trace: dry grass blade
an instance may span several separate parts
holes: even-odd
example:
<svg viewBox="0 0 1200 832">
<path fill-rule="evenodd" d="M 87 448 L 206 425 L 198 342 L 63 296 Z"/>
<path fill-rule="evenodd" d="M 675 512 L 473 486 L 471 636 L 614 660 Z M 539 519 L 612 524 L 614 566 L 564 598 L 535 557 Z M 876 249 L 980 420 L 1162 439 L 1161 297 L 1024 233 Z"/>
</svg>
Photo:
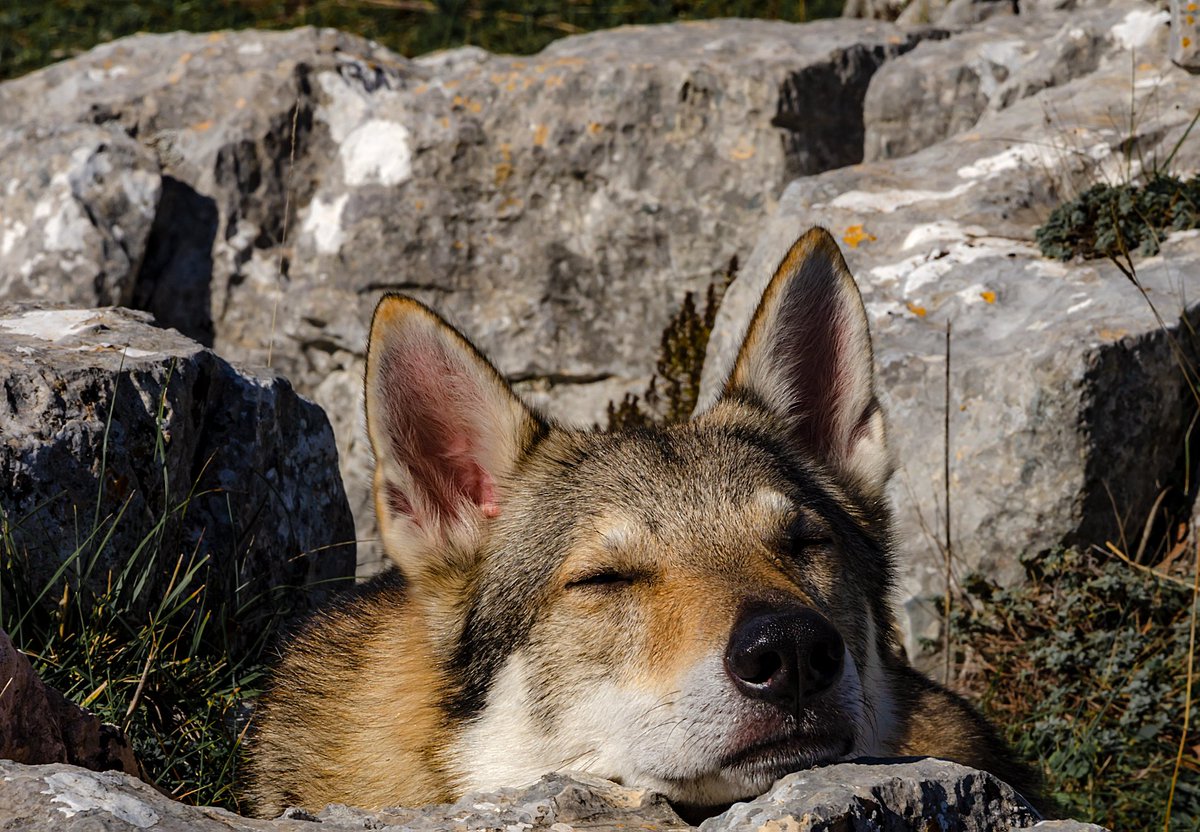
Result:
<svg viewBox="0 0 1200 832">
<path fill-rule="evenodd" d="M 950 449 L 951 363 L 951 349 L 952 323 L 947 321 L 945 335 L 944 412 L 944 436 L 943 459 L 944 493 L 944 536 L 945 540 L 944 555 L 945 584 L 943 606 L 944 618 L 944 637 L 943 650 L 944 656 L 943 683 L 950 686 L 952 670 L 951 645 L 952 585 L 953 550 L 952 541 L 951 508 Z"/>
<path fill-rule="evenodd" d="M 1187 673 L 1185 691 L 1183 724 L 1169 791 L 1164 820 L 1164 832 L 1169 832 L 1171 818 L 1178 780 L 1188 736 L 1192 698 L 1193 676 L 1198 605 L 1200 601 L 1200 542 L 1197 542 L 1193 574 L 1192 597 L 1187 662 Z"/>
<path fill-rule="evenodd" d="M 284 207 L 281 236 L 278 247 L 279 251 L 276 272 L 277 292 L 273 307 L 270 329 L 266 365 L 269 369 L 272 365 L 274 339 L 276 331 L 277 315 L 282 287 L 283 265 L 291 210 L 292 182 L 295 166 L 298 122 L 300 109 L 300 98 L 298 94 L 292 110 L 288 174 L 286 178 L 284 192 Z"/>
<path fill-rule="evenodd" d="M 1129 556 L 1118 546 L 1111 541 L 1106 541 L 1105 547 L 1092 547 L 1098 551 L 1107 551 L 1129 566 L 1163 581 L 1167 581 L 1185 587 L 1189 587 L 1190 583 L 1173 575 L 1167 574 L 1157 569 L 1138 562 Z"/>
</svg>

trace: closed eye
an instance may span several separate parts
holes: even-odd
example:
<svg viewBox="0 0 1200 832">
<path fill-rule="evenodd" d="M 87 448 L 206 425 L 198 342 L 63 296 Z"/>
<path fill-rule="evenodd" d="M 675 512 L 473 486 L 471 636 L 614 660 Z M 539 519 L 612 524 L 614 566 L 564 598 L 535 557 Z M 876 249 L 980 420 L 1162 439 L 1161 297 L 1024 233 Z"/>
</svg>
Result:
<svg viewBox="0 0 1200 832">
<path fill-rule="evenodd" d="M 791 521 L 783 531 L 781 542 L 784 550 L 795 554 L 799 554 L 808 549 L 832 545 L 833 539 L 827 527 L 807 514 L 802 514 Z"/>
<path fill-rule="evenodd" d="M 636 573 L 614 569 L 604 569 L 582 575 L 571 580 L 566 585 L 566 589 L 589 589 L 612 590 L 620 589 L 630 586 L 641 576 Z"/>
</svg>

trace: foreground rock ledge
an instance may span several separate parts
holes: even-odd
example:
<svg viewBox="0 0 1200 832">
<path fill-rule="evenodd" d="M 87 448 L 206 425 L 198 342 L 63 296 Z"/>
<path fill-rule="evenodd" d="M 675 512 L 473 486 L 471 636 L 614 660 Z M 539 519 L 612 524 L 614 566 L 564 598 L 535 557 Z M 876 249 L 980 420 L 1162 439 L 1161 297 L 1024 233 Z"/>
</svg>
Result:
<svg viewBox="0 0 1200 832">
<path fill-rule="evenodd" d="M 72 830 L 150 829 L 168 832 L 175 830 L 309 830 L 319 824 L 328 830 L 373 829 L 435 830 L 550 829 L 556 830 L 633 828 L 650 831 L 690 829 L 661 796 L 582 775 L 549 775 L 528 788 L 469 794 L 456 804 L 370 812 L 333 804 L 316 815 L 292 809 L 277 820 L 253 820 L 211 807 L 193 807 L 170 800 L 137 779 L 115 772 L 98 773 L 65 765 L 28 766 L 0 760 L 0 817 L 10 820 L 4 828 Z M 703 822 L 703 831 L 730 830 L 906 830 L 915 828 L 945 832 L 983 830 L 1098 830 L 1102 828 L 1071 822 L 1037 822 L 1037 815 L 1013 790 L 990 775 L 943 761 L 928 759 L 911 762 L 836 765 L 784 777 L 769 793 Z"/>
</svg>

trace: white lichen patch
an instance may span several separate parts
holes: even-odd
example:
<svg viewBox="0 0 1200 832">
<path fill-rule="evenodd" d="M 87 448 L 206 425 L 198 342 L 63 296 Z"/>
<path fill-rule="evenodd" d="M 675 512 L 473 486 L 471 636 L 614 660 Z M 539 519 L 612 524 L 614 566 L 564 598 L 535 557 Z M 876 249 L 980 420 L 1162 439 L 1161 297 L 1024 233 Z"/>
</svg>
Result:
<svg viewBox="0 0 1200 832">
<path fill-rule="evenodd" d="M 0 330 L 16 335 L 53 343 L 60 343 L 88 328 L 99 316 L 96 310 L 81 309 L 51 309 L 47 310 L 29 310 L 8 318 L 0 318 Z M 161 354 L 107 341 L 83 344 L 70 348 L 74 351 L 108 350 L 122 353 L 126 358 L 137 359 L 154 357 Z"/>
<path fill-rule="evenodd" d="M 51 802 L 64 804 L 55 808 L 69 818 L 83 811 L 98 810 L 138 828 L 148 828 L 159 822 L 160 816 L 152 807 L 132 796 L 112 789 L 101 781 L 102 775 L 81 773 L 70 771 L 60 771 L 46 776 L 45 782 L 49 788 L 41 794 L 53 794 Z"/>
<path fill-rule="evenodd" d="M 1001 87 L 1003 81 L 1016 74 L 1033 53 L 1024 41 L 1008 40 L 983 44 L 979 49 L 979 61 L 981 65 L 976 67 L 981 91 L 989 99 L 993 97 Z"/>
<path fill-rule="evenodd" d="M 127 358 L 132 359 L 150 358 L 159 355 L 159 353 L 111 343 L 104 343 L 97 346 L 104 348 L 119 351 Z"/>
<path fill-rule="evenodd" d="M 349 194 L 343 194 L 330 201 L 318 197 L 310 203 L 302 228 L 302 232 L 311 236 L 314 240 L 318 252 L 322 254 L 338 254 L 344 242 L 344 235 L 341 223 L 342 213 L 349 198 Z"/>
<path fill-rule="evenodd" d="M 1084 298 L 1075 303 L 1066 310 L 1066 315 L 1072 315 L 1082 311 L 1093 305 L 1094 301 L 1094 298 L 1084 296 Z"/>
<path fill-rule="evenodd" d="M 317 80 L 326 97 L 315 113 L 316 119 L 325 123 L 329 129 L 331 138 L 337 143 L 341 143 L 351 131 L 367 117 L 368 101 L 362 91 L 353 87 L 336 72 L 327 71 L 319 74 Z"/>
<path fill-rule="evenodd" d="M 79 204 L 69 197 L 60 201 L 57 210 L 52 210 L 42 227 L 44 248 L 51 251 L 78 251 L 84 248 L 86 236 L 92 231 L 92 226 Z"/>
<path fill-rule="evenodd" d="M 1040 257 L 1038 250 L 1025 242 L 999 238 L 982 237 L 970 240 L 964 240 L 941 246 L 895 263 L 874 267 L 870 272 L 877 286 L 899 286 L 901 296 L 907 299 L 914 299 L 919 291 L 928 285 L 935 283 L 957 266 L 970 264 L 985 258 L 1017 256 Z M 981 292 L 984 288 L 971 286 L 966 291 Z"/>
<path fill-rule="evenodd" d="M 1111 155 L 1111 147 L 1105 142 L 1096 142 L 1085 148 L 1082 144 L 1088 136 L 1077 136 L 1074 143 L 1068 146 L 1060 140 L 1022 143 L 992 156 L 981 158 L 971 164 L 959 168 L 957 173 L 960 178 L 972 180 L 988 179 L 1021 167 L 1031 167 L 1038 170 L 1051 171 L 1064 167 L 1068 161 L 1077 161 L 1082 155 L 1098 162 Z"/>
<path fill-rule="evenodd" d="M 872 192 L 864 191 L 849 191 L 841 194 L 829 203 L 831 207 L 840 208 L 862 213 L 890 213 L 900 208 L 917 203 L 943 201 L 956 198 L 966 193 L 974 183 L 964 183 L 946 191 L 907 190 L 893 189 Z"/>
<path fill-rule="evenodd" d="M 351 186 L 370 184 L 397 185 L 409 179 L 412 174 L 412 153 L 409 130 L 399 123 L 381 119 L 370 119 L 349 133 L 341 144 L 339 151 L 342 162 L 344 180 Z"/>
<path fill-rule="evenodd" d="M 1114 43 L 1127 50 L 1135 50 L 1144 46 L 1169 22 L 1170 14 L 1165 10 L 1133 10 L 1126 15 L 1122 22 L 1114 25 L 1110 31 L 1110 35 Z"/>
<path fill-rule="evenodd" d="M 9 318 L 0 318 L 0 328 L 14 334 L 51 342 L 61 341 L 77 332 L 97 317 L 96 310 L 67 309 L 57 310 L 30 310 Z"/>
<path fill-rule="evenodd" d="M 4 221 L 0 235 L 0 256 L 6 256 L 11 253 L 17 242 L 25 236 L 28 230 L 27 226 L 19 220 L 13 219 Z"/>
<path fill-rule="evenodd" d="M 131 75 L 131 70 L 126 66 L 118 65 L 107 67 L 99 66 L 87 68 L 83 73 L 86 80 L 91 83 L 100 83 Z"/>
<path fill-rule="evenodd" d="M 161 188 L 160 180 L 157 175 L 145 170 L 133 169 L 124 172 L 121 181 L 121 187 L 131 206 L 144 218 L 153 219 L 156 212 Z"/>
<path fill-rule="evenodd" d="M 902 250 L 907 250 L 936 241 L 959 241 L 974 237 L 982 237 L 987 235 L 987 230 L 979 226 L 974 226 L 963 227 L 951 220 L 940 220 L 930 223 L 921 224 L 912 228 L 902 245 Z"/>
</svg>

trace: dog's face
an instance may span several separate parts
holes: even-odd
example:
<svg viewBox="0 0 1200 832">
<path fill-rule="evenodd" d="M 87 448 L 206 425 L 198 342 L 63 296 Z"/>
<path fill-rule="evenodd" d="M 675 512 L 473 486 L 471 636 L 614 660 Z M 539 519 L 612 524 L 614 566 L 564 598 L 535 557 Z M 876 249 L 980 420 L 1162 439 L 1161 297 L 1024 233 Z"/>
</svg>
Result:
<svg viewBox="0 0 1200 832">
<path fill-rule="evenodd" d="M 368 422 L 377 457 L 377 506 L 386 547 L 410 581 L 412 601 L 426 609 L 447 687 L 443 705 L 458 737 L 443 763 L 468 788 L 522 784 L 552 770 L 582 770 L 663 793 L 682 804 L 714 805 L 762 793 L 778 776 L 813 764 L 878 752 L 892 718 L 882 674 L 892 623 L 886 600 L 890 587 L 883 488 L 890 472 L 862 303 L 832 239 L 818 230 L 799 240 L 768 287 L 721 400 L 683 426 L 611 434 L 572 432 L 548 425 L 514 399 L 493 369 L 457 334 L 412 301 L 385 298 L 375 319 L 368 369 Z"/>
</svg>

